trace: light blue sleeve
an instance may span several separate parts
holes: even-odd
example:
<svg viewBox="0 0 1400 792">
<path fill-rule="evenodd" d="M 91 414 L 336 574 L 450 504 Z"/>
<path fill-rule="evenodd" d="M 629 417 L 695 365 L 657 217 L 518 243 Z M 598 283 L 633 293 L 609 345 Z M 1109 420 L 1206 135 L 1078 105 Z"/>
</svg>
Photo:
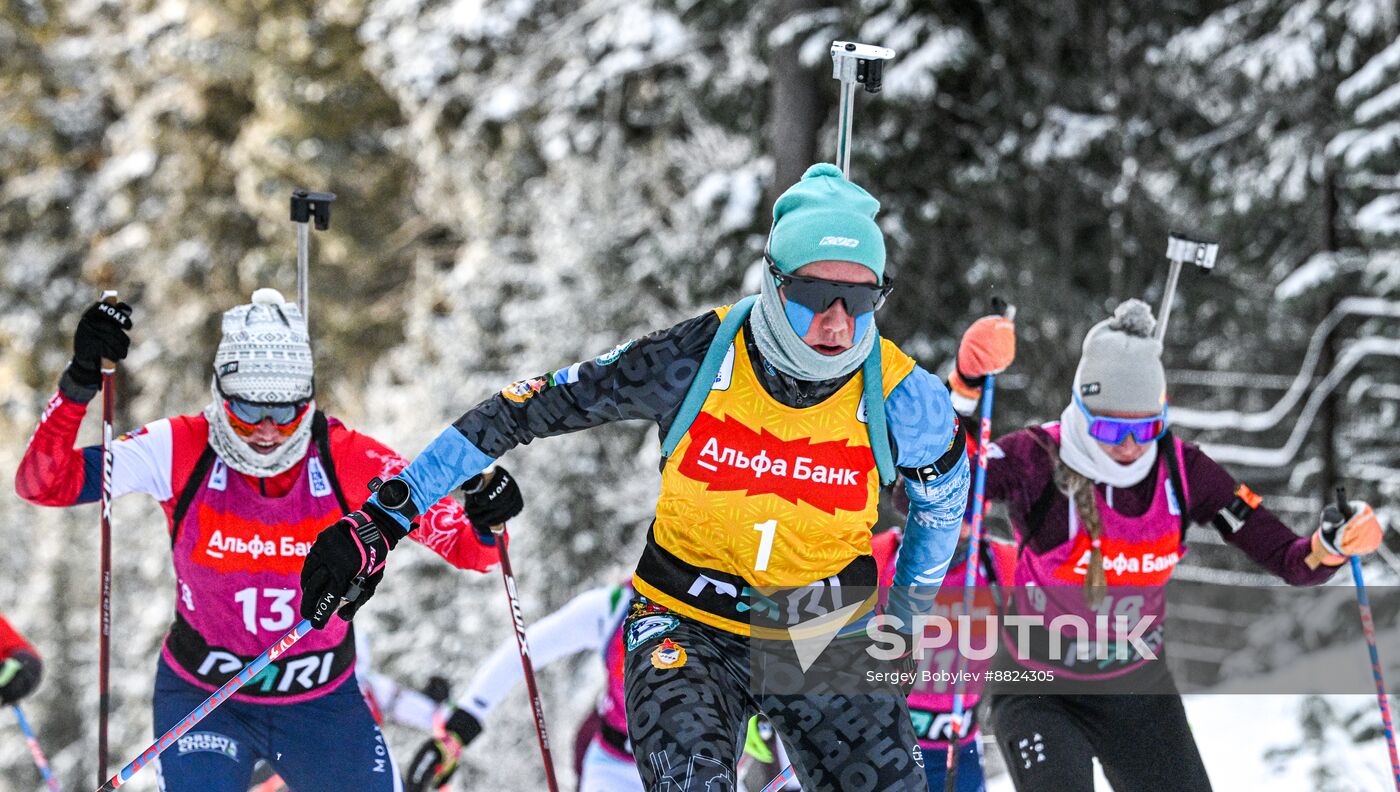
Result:
<svg viewBox="0 0 1400 792">
<path fill-rule="evenodd" d="M 930 482 L 922 483 L 905 479 L 904 484 L 909 497 L 910 507 L 902 542 L 897 555 L 894 585 L 929 587 L 935 590 L 941 583 L 958 542 L 970 481 L 970 465 L 964 455 L 953 470 Z"/>
<path fill-rule="evenodd" d="M 442 432 L 405 468 L 395 478 L 403 479 L 409 484 L 412 498 L 419 514 L 456 489 L 464 482 L 487 468 L 495 461 L 467 439 L 455 426 L 450 426 Z M 410 527 L 406 520 L 395 512 L 386 512 L 406 530 Z M 377 492 L 368 499 L 378 505 Z"/>
<path fill-rule="evenodd" d="M 921 367 L 917 366 L 891 392 L 885 401 L 888 426 L 895 446 L 895 462 L 898 467 L 917 468 L 933 463 L 943 456 L 951 446 L 958 425 L 948 392 L 943 383 Z"/>
<path fill-rule="evenodd" d="M 897 555 L 889 612 L 902 619 L 908 629 L 910 612 L 929 613 L 958 542 L 970 483 L 970 467 L 965 454 L 960 454 L 950 470 L 925 483 L 903 476 L 910 504 L 904 537 Z M 917 469 L 936 463 L 953 449 L 956 433 L 961 431 L 945 385 L 918 366 L 886 398 L 887 419 L 896 449 L 896 462 L 899 468 Z"/>
</svg>

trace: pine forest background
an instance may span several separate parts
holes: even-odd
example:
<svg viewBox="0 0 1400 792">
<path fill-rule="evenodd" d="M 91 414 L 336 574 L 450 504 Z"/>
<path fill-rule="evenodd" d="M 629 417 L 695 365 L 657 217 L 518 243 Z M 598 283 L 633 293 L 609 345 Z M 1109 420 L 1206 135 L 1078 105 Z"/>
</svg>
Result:
<svg viewBox="0 0 1400 792">
<path fill-rule="evenodd" d="M 107 287 L 137 307 L 134 349 L 122 369 L 118 430 L 205 405 L 219 314 L 268 284 L 294 296 L 294 238 L 286 198 L 296 185 L 338 193 L 332 230 L 314 236 L 311 296 L 319 399 L 324 408 L 411 456 L 465 409 L 511 380 L 552 369 L 752 291 L 774 197 L 813 161 L 833 158 L 837 96 L 826 49 L 839 37 L 898 49 L 879 97 L 858 96 L 852 176 L 879 197 L 897 290 L 880 316 L 881 329 L 932 369 L 945 374 L 962 331 L 998 295 L 1018 305 L 1019 357 L 998 395 L 997 431 L 1055 418 L 1065 404 L 1082 334 L 1124 297 L 1160 302 L 1169 228 L 1219 237 L 1223 247 L 1216 273 L 1184 272 L 1165 352 L 1180 435 L 1211 446 L 1302 532 L 1337 481 L 1400 517 L 1400 452 L 1395 443 L 1400 376 L 1400 7 L 1392 0 L 979 0 L 5 0 L 0 5 L 0 306 L 0 474 L 7 481 L 67 358 L 77 314 Z M 586 587 L 621 580 L 638 554 L 658 485 L 654 429 L 622 425 L 521 448 L 510 460 L 529 501 L 512 545 L 529 619 L 543 615 Z M 62 778 L 93 777 L 97 592 L 97 509 L 42 510 L 0 496 L 0 608 L 41 647 L 50 665 L 46 684 L 28 706 Z M 509 628 L 499 578 L 454 572 L 417 549 L 404 554 L 364 615 L 378 668 L 414 686 L 445 669 L 459 686 Z M 113 763 L 149 742 L 151 678 L 174 587 L 162 517 L 154 504 L 130 498 L 116 506 Z M 467 754 L 471 788 L 542 789 L 524 695 L 518 692 Z M 543 674 L 557 741 L 566 743 L 596 692 L 596 658 Z M 27 789 L 30 761 L 8 722 L 0 726 L 0 789 Z M 1376 712 L 1318 713 L 1318 701 L 1300 715 L 1372 740 Z M 1354 603 L 1341 602 L 1335 633 L 1361 650 Z M 1210 575 L 1258 572 L 1239 553 L 1220 552 Z M 1316 789 L 1353 789 L 1318 760 Z M 402 762 L 420 737 L 391 729 L 390 741 Z M 1380 582 L 1400 580 L 1384 555 L 1370 565 Z"/>
</svg>

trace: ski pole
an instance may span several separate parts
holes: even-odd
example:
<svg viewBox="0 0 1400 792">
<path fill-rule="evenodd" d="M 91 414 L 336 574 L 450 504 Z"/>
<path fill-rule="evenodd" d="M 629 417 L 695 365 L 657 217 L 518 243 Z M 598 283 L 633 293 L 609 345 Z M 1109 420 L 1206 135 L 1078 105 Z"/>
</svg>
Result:
<svg viewBox="0 0 1400 792">
<path fill-rule="evenodd" d="M 1169 234 L 1166 256 L 1171 263 L 1168 279 L 1159 311 L 1155 335 L 1155 339 L 1160 342 L 1164 339 L 1167 325 L 1173 305 L 1175 292 L 1183 264 L 1188 261 L 1208 272 L 1214 267 L 1219 247 L 1217 242 L 1192 240 L 1172 230 Z"/>
<path fill-rule="evenodd" d="M 762 788 L 761 792 L 776 792 L 784 785 L 795 778 L 795 768 L 790 764 L 784 769 L 767 784 Z"/>
<path fill-rule="evenodd" d="M 111 489 L 113 458 L 112 439 L 116 396 L 115 387 L 116 364 L 104 358 L 101 363 L 102 421 L 102 450 L 100 524 L 100 566 L 99 683 L 98 779 L 99 783 L 107 776 L 108 758 L 109 680 L 112 597 L 111 592 Z M 117 305 L 119 296 L 114 289 L 102 292 L 100 301 L 107 305 Z"/>
<path fill-rule="evenodd" d="M 507 550 L 507 526 L 503 523 L 491 526 L 490 531 L 496 538 L 504 584 L 512 614 L 515 633 L 528 693 L 530 699 L 549 791 L 558 792 L 558 783 L 556 779 L 542 701 L 537 685 L 527 639 L 520 600 Z M 485 477 L 489 483 L 490 477 L 489 472 Z"/>
<path fill-rule="evenodd" d="M 857 84 L 863 85 L 868 93 L 877 93 L 881 90 L 884 62 L 895 57 L 895 51 L 887 48 L 851 42 L 833 41 L 830 51 L 833 62 L 833 78 L 841 82 L 841 98 L 838 122 L 837 163 L 841 168 L 844 176 L 849 179 L 850 144 L 852 131 L 855 91 Z"/>
<path fill-rule="evenodd" d="M 973 611 L 977 569 L 980 564 L 980 547 L 985 506 L 984 497 L 994 399 L 996 374 L 988 373 L 985 378 L 981 401 L 977 464 L 973 485 L 972 519 L 963 586 L 963 615 L 969 615 Z M 960 651 L 956 656 L 954 669 L 955 685 L 949 745 L 946 768 L 945 792 L 956 792 L 961 739 L 964 735 L 965 680 L 962 673 L 963 657 Z M 1001 299 L 993 298 L 993 311 L 1013 320 L 1016 312 L 1014 307 L 1008 306 Z"/>
<path fill-rule="evenodd" d="M 1400 753 L 1397 748 L 1393 725 L 1378 652 L 1374 624 L 1359 557 L 1354 555 L 1348 558 L 1356 589 L 1362 627 L 1367 644 L 1382 722 L 1389 752 L 1396 789 L 1400 792 Z M 1336 489 L 1337 506 L 1343 517 L 1349 519 L 1353 513 L 1346 498 L 1344 486 Z"/>
<path fill-rule="evenodd" d="M 18 704 L 12 706 L 21 730 L 26 740 L 29 750 L 49 792 L 60 792 L 60 788 L 52 774 L 47 760 L 40 747 L 34 732 Z"/>
<path fill-rule="evenodd" d="M 316 230 L 323 231 L 329 229 L 331 205 L 336 199 L 335 193 L 321 192 L 314 192 L 299 188 L 293 191 L 291 198 L 291 221 L 297 225 L 297 282 L 298 306 L 309 330 L 309 223 L 314 220 Z"/>
<path fill-rule="evenodd" d="M 226 701 L 274 660 L 283 654 L 313 629 L 309 619 L 303 619 L 286 634 L 248 664 L 236 675 L 180 720 L 138 756 L 100 786 L 97 792 L 110 792 L 121 787 L 137 773 L 177 742 L 181 737 Z M 342 603 L 355 602 L 362 590 L 363 579 L 356 578 L 346 593 Z"/>
</svg>

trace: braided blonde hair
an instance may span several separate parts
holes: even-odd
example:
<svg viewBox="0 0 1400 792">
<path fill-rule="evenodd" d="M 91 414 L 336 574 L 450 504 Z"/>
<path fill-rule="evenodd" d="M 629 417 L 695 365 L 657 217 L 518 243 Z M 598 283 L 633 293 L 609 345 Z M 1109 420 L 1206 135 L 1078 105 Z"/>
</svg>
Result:
<svg viewBox="0 0 1400 792">
<path fill-rule="evenodd" d="M 1033 431 L 1032 437 L 1050 457 L 1054 465 L 1053 482 L 1057 490 L 1066 496 L 1073 505 L 1080 522 L 1091 539 L 1091 553 L 1086 573 L 1084 594 L 1087 604 L 1096 609 L 1103 602 L 1107 585 L 1101 544 L 1103 531 L 1102 519 L 1096 504 L 1094 484 L 1084 475 L 1070 468 L 1061 460 L 1058 446 L 1048 439 Z"/>
<path fill-rule="evenodd" d="M 1069 498 L 1075 509 L 1081 524 L 1091 539 L 1091 549 L 1085 581 L 1085 600 L 1091 607 L 1096 608 L 1102 603 L 1107 585 L 1101 543 L 1103 528 L 1101 516 L 1097 507 L 1093 482 L 1083 475 L 1057 460 L 1054 476 L 1055 486 Z"/>
</svg>

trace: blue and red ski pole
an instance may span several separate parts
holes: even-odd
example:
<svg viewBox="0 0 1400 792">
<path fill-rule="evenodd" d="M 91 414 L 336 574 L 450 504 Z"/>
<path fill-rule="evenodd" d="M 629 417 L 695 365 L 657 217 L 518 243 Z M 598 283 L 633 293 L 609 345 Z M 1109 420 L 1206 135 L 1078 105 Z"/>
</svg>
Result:
<svg viewBox="0 0 1400 792">
<path fill-rule="evenodd" d="M 1396 789 L 1400 792 L 1400 753 L 1397 748 L 1393 725 L 1378 652 L 1374 624 L 1359 556 L 1351 555 L 1349 562 L 1356 589 L 1363 631 L 1367 644 L 1382 722 L 1389 752 Z M 1344 518 L 1350 518 L 1353 513 L 1347 501 L 1344 487 L 1337 487 L 1337 506 Z"/>
<path fill-rule="evenodd" d="M 40 747 L 34 732 L 18 704 L 12 706 L 12 707 L 31 754 L 47 788 L 51 792 L 61 792 L 58 784 L 53 776 L 46 758 Z"/>
<path fill-rule="evenodd" d="M 977 460 L 973 483 L 972 519 L 965 570 L 962 614 L 969 615 L 973 612 L 977 570 L 980 565 L 980 550 L 985 504 L 984 498 L 988 459 L 987 449 L 991 442 L 991 431 L 996 375 L 988 372 L 982 389 Z M 965 693 L 966 681 L 962 672 L 963 658 L 962 653 L 957 653 L 954 668 L 955 688 L 950 728 L 952 732 L 947 758 L 945 791 L 952 792 L 956 791 L 960 745 L 964 730 Z M 1015 308 L 998 299 L 993 299 L 993 311 L 1014 320 Z"/>
<path fill-rule="evenodd" d="M 761 792 L 776 792 L 781 789 L 784 785 L 796 778 L 795 768 L 789 764 L 786 768 L 771 780 L 768 784 L 764 786 Z"/>
<path fill-rule="evenodd" d="M 183 736 L 258 674 L 275 659 L 284 653 L 313 629 L 309 619 L 303 619 L 290 631 L 247 665 L 237 674 L 167 731 L 144 751 L 110 778 L 99 788 L 98 792 L 110 792 L 122 786 L 140 771 L 173 745 Z M 358 579 L 350 588 L 343 599 L 347 602 L 352 602 L 357 599 L 362 589 Z"/>
</svg>

